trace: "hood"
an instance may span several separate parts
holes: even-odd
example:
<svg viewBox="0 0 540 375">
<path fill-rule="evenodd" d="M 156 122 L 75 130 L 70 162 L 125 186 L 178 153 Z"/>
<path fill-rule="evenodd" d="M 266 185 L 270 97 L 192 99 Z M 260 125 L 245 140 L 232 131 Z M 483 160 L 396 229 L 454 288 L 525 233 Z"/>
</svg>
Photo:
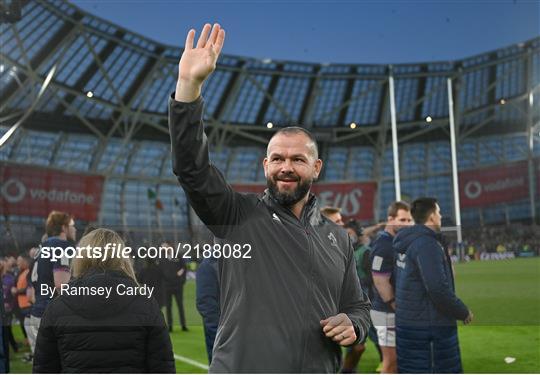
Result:
<svg viewBox="0 0 540 375">
<path fill-rule="evenodd" d="M 98 319 L 117 314 L 128 308 L 138 296 L 118 295 L 116 287 L 120 284 L 124 284 L 127 286 L 137 287 L 136 282 L 124 274 L 116 271 L 92 271 L 79 278 L 72 280 L 69 284 L 70 290 L 74 287 L 79 291 L 84 287 L 90 287 L 90 290 L 96 290 L 100 287 L 107 288 L 111 290 L 109 298 L 105 295 L 89 295 L 84 293 L 67 295 L 62 295 L 60 298 L 71 310 L 87 319 Z"/>
<path fill-rule="evenodd" d="M 437 233 L 428 227 L 422 224 L 417 224 L 412 226 L 400 229 L 395 237 L 393 242 L 393 246 L 396 251 L 400 253 L 405 253 L 410 245 L 418 238 L 428 236 L 436 238 Z"/>
</svg>

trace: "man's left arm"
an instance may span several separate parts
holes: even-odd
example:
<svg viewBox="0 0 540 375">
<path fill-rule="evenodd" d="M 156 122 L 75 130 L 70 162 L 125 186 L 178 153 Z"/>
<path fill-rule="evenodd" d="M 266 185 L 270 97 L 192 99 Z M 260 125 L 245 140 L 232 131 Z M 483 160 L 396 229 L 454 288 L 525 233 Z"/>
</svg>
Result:
<svg viewBox="0 0 540 375">
<path fill-rule="evenodd" d="M 348 257 L 348 261 L 343 281 L 339 311 L 346 314 L 352 322 L 357 337 L 355 343 L 362 340 L 367 333 L 371 324 L 370 312 L 371 304 L 367 295 L 362 289 L 358 276 L 352 243 L 349 242 Z"/>
<path fill-rule="evenodd" d="M 419 246 L 416 259 L 416 263 L 426 291 L 436 308 L 444 314 L 452 317 L 457 320 L 461 320 L 466 321 L 469 317 L 470 313 L 467 307 L 456 295 L 447 277 L 444 268 L 445 256 L 444 251 L 434 239 L 433 241 L 423 243 Z"/>
</svg>

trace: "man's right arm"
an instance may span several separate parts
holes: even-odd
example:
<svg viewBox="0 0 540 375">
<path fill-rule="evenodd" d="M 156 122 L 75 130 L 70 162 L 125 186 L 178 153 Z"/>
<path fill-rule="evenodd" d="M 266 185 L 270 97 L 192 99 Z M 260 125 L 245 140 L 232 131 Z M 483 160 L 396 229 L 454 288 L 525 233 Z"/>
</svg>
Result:
<svg viewBox="0 0 540 375">
<path fill-rule="evenodd" d="M 210 163 L 207 138 L 204 132 L 204 127 L 202 122 L 203 104 L 202 97 L 191 103 L 178 102 L 171 98 L 169 108 L 169 123 L 171 140 L 172 162 L 173 171 L 184 190 L 190 204 L 203 222 L 210 227 L 217 236 L 226 234 L 226 225 L 234 225 L 239 223 L 241 215 L 239 202 L 244 198 L 239 194 L 234 192 L 221 173 L 214 165 Z"/>
<path fill-rule="evenodd" d="M 224 42 L 225 33 L 216 23 L 213 28 L 207 23 L 203 29 L 196 46 L 194 46 L 195 30 L 190 30 L 186 38 L 185 48 L 179 63 L 179 74 L 175 92 L 169 103 L 169 124 L 171 140 L 173 171 L 184 190 L 190 204 L 201 219 L 218 236 L 223 236 L 227 234 L 229 226 L 240 224 L 243 215 L 241 201 L 245 199 L 243 195 L 234 192 L 221 173 L 209 160 L 208 143 L 202 119 L 204 103 L 200 95 L 203 83 L 215 69 L 217 60 Z"/>
</svg>

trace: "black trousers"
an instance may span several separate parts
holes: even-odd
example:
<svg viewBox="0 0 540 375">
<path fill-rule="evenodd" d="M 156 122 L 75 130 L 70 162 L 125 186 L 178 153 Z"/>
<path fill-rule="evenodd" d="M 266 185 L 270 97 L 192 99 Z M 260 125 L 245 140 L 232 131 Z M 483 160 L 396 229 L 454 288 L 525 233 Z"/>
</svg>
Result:
<svg viewBox="0 0 540 375">
<path fill-rule="evenodd" d="M 18 306 L 14 312 L 14 313 L 17 319 L 19 320 L 21 329 L 25 338 L 27 338 L 27 335 L 26 330 L 24 326 L 24 322 L 27 317 L 28 316 L 31 309 L 31 307 L 20 309 Z"/>
<path fill-rule="evenodd" d="M 172 300 L 173 296 L 174 296 L 178 310 L 180 321 L 181 327 L 186 327 L 185 313 L 184 309 L 183 300 L 183 285 L 179 288 L 171 289 L 167 288 L 165 292 L 165 303 L 167 319 L 167 323 L 170 330 L 173 326 L 172 317 Z"/>
</svg>

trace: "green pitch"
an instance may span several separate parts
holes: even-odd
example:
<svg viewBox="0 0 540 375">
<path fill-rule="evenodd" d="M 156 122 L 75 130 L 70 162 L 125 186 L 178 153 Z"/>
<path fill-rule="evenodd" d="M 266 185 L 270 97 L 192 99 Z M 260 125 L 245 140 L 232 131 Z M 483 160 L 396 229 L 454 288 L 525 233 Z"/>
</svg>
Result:
<svg viewBox="0 0 540 375">
<path fill-rule="evenodd" d="M 456 265 L 456 281 L 458 294 L 472 310 L 476 316 L 472 326 L 461 326 L 459 333 L 464 370 L 468 373 L 540 373 L 540 258 L 500 261 L 474 262 Z M 181 332 L 177 324 L 171 337 L 177 359 L 176 364 L 177 372 L 202 373 L 207 371 L 199 366 L 206 365 L 207 361 L 201 320 L 195 308 L 195 290 L 194 281 L 189 281 L 185 289 L 185 302 L 189 332 Z M 368 345 L 357 371 L 373 373 L 378 364 L 378 356 L 372 343 L 368 339 Z M 31 366 L 21 361 L 22 354 L 15 354 L 12 364 L 12 373 L 31 372 Z M 515 362 L 508 364 L 504 361 L 506 357 L 515 358 Z M 20 327 L 13 327 L 14 331 L 20 340 Z M 179 323 L 175 312 L 175 324 Z"/>
</svg>

